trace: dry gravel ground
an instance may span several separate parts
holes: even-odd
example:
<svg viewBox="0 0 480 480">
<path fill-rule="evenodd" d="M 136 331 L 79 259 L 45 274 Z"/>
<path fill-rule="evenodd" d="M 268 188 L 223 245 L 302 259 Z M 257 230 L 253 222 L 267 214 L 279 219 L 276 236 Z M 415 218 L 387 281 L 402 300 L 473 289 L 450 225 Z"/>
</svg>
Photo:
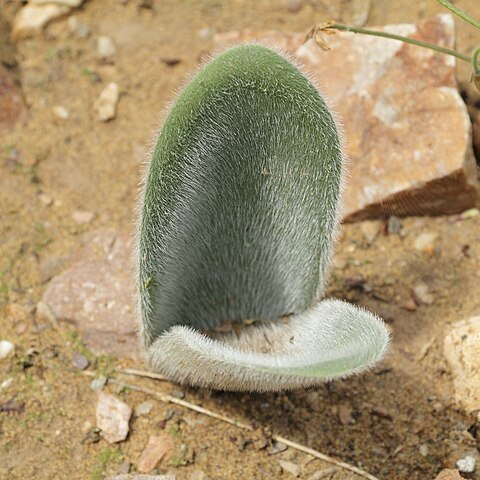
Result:
<svg viewBox="0 0 480 480">
<path fill-rule="evenodd" d="M 95 431 L 96 392 L 90 389 L 91 380 L 72 365 L 74 351 L 90 359 L 89 369 L 111 374 L 113 368 L 142 367 L 142 363 L 90 355 L 71 326 L 38 323 L 33 309 L 43 293 L 39 264 L 46 258 L 61 258 L 76 244 L 81 233 L 102 226 L 130 229 L 141 160 L 168 100 L 212 45 L 201 29 L 222 32 L 247 27 L 301 31 L 329 17 L 324 1 L 308 1 L 298 13 L 290 12 L 284 1 L 181 1 L 169 0 L 155 1 L 153 9 L 139 7 L 140 1 L 92 0 L 76 13 L 92 30 L 90 38 L 80 39 L 70 36 L 65 19 L 50 25 L 43 36 L 19 42 L 16 53 L 30 113 L 28 122 L 0 135 L 0 337 L 16 343 L 15 355 L 0 363 L 0 383 L 11 378 L 11 384 L 0 389 L 0 479 L 101 479 L 129 461 L 134 469 L 150 435 L 166 433 L 175 441 L 176 453 L 158 469 L 177 473 L 177 479 L 202 478 L 201 471 L 211 479 L 294 478 L 279 466 L 279 459 L 301 465 L 303 479 L 328 465 L 291 449 L 271 456 L 265 450 L 271 431 L 364 468 L 382 479 L 433 479 L 443 467 L 453 467 L 456 460 L 468 453 L 478 457 L 480 420 L 454 406 L 451 374 L 442 352 L 443 338 L 453 322 L 480 313 L 480 217 L 456 222 L 454 217 L 403 219 L 400 234 L 381 235 L 369 246 L 358 224 L 344 226 L 329 294 L 358 302 L 386 318 L 393 330 L 392 354 L 378 369 L 366 375 L 309 390 L 267 395 L 235 394 L 183 389 L 187 400 L 255 425 L 253 434 L 188 411 L 162 404 L 140 393 L 108 385 L 106 389 L 133 407 L 149 399 L 153 405 L 152 412 L 132 419 L 128 440 L 109 446 Z M 434 0 L 396 2 L 373 0 L 368 24 L 414 21 L 440 11 Z M 108 81 L 118 82 L 121 94 L 116 120 L 106 123 L 97 122 L 92 105 Z M 113 65 L 96 60 L 95 39 L 102 34 L 112 37 L 117 47 Z M 423 232 L 438 232 L 434 255 L 415 250 L 413 241 Z M 412 307 L 411 290 L 421 280 L 432 295 L 433 304 Z M 179 386 L 144 379 L 126 379 L 159 391 L 179 395 Z M 475 31 L 465 26 L 459 32 L 458 48 L 467 50 L 475 45 Z M 71 215 L 77 210 L 95 212 L 90 223 L 78 224 Z M 19 3 L 2 1 L 0 13 L 10 20 Z M 476 0 L 457 2 L 479 18 L 480 6 Z M 51 111 L 58 104 L 70 112 L 69 119 L 57 119 Z M 470 100 L 476 98 L 465 82 L 468 72 L 460 68 L 459 76 Z M 334 480 L 358 478 L 345 472 L 337 472 Z M 181 59 L 176 65 L 167 65 L 164 60 Z"/>
</svg>

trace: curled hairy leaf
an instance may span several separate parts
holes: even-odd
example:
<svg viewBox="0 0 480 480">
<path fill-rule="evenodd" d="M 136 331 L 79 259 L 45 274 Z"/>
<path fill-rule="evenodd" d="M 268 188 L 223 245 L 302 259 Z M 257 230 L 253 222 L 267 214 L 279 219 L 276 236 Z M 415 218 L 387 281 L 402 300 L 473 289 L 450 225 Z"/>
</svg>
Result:
<svg viewBox="0 0 480 480">
<path fill-rule="evenodd" d="M 380 319 L 343 302 L 328 301 L 317 304 L 324 291 L 339 211 L 343 156 L 335 122 L 319 91 L 295 66 L 279 54 L 259 45 L 244 45 L 226 51 L 201 70 L 177 99 L 158 137 L 148 170 L 142 200 L 139 233 L 139 305 L 143 341 L 154 369 L 180 382 L 232 390 L 277 390 L 310 384 L 363 370 L 384 356 L 389 336 Z M 240 334 L 213 340 L 200 333 L 228 322 L 242 323 L 253 318 L 256 325 L 243 329 Z"/>
</svg>

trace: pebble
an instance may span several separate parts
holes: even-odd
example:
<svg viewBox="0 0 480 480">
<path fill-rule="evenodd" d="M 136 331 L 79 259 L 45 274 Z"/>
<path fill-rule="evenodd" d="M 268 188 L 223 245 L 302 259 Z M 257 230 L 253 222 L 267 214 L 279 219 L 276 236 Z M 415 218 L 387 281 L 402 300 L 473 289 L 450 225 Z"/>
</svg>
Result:
<svg viewBox="0 0 480 480">
<path fill-rule="evenodd" d="M 402 302 L 404 303 L 400 306 L 404 309 L 408 311 L 416 311 L 417 307 L 417 305 L 414 299 L 412 298 L 410 298 L 404 302 Z"/>
<path fill-rule="evenodd" d="M 342 425 L 346 426 L 347 425 L 354 424 L 355 420 L 352 415 L 353 411 L 351 407 L 346 405 L 340 405 L 338 408 L 338 417 Z"/>
<path fill-rule="evenodd" d="M 420 444 L 419 451 L 420 455 L 423 455 L 421 456 L 426 457 L 429 453 L 429 449 L 428 444 L 422 444 L 421 446 Z"/>
<path fill-rule="evenodd" d="M 456 466 L 460 473 L 472 473 L 475 471 L 476 467 L 476 461 L 474 457 L 472 456 L 464 456 L 466 457 L 460 459 L 456 462 Z"/>
<path fill-rule="evenodd" d="M 11 354 L 13 353 L 15 349 L 15 345 L 11 342 L 7 340 L 1 340 L 0 343 L 0 360 L 5 359 Z"/>
<path fill-rule="evenodd" d="M 153 407 L 152 403 L 148 402 L 143 402 L 137 406 L 134 411 L 135 416 L 137 416 L 148 415 L 151 411 Z"/>
<path fill-rule="evenodd" d="M 80 21 L 79 17 L 73 15 L 68 18 L 67 23 L 69 29 L 71 33 L 79 38 L 88 38 L 91 33 L 90 27 L 86 24 Z"/>
<path fill-rule="evenodd" d="M 111 57 L 116 53 L 116 49 L 115 45 L 110 37 L 104 36 L 100 36 L 97 40 L 97 56 L 102 59 L 107 59 Z"/>
<path fill-rule="evenodd" d="M 207 27 L 202 29 L 198 32 L 199 37 L 203 40 L 206 40 L 212 37 L 214 33 L 215 32 L 211 29 Z"/>
<path fill-rule="evenodd" d="M 298 12 L 303 8 L 303 4 L 302 0 L 287 0 L 287 7 L 288 11 L 292 13 L 296 13 Z"/>
<path fill-rule="evenodd" d="M 94 218 L 95 216 L 94 212 L 86 211 L 79 211 L 81 210 L 73 212 L 72 217 L 72 218 L 76 223 L 81 225 L 90 223 Z"/>
<path fill-rule="evenodd" d="M 101 391 L 106 384 L 107 382 L 107 377 L 104 375 L 99 375 L 98 377 L 91 381 L 90 388 L 95 391 Z"/>
<path fill-rule="evenodd" d="M 34 35 L 41 32 L 43 29 L 50 21 L 63 15 L 70 11 L 70 7 L 53 3 L 33 5 L 32 2 L 20 9 L 14 17 L 11 35 L 12 40 L 16 41 L 33 36 Z"/>
<path fill-rule="evenodd" d="M 378 221 L 365 221 L 361 223 L 360 228 L 362 234 L 367 243 L 371 244 L 377 238 L 381 231 L 383 227 L 382 222 Z"/>
<path fill-rule="evenodd" d="M 414 242 L 414 246 L 415 250 L 432 255 L 435 253 L 436 241 L 439 235 L 435 232 L 425 232 L 417 236 Z"/>
<path fill-rule="evenodd" d="M 42 204 L 46 206 L 51 206 L 53 203 L 53 198 L 48 195 L 44 193 L 40 193 L 39 195 L 39 199 Z"/>
<path fill-rule="evenodd" d="M 296 477 L 300 477 L 301 473 L 301 469 L 300 465 L 284 460 L 279 460 L 279 464 L 281 468 L 285 471 L 290 473 Z"/>
<path fill-rule="evenodd" d="M 434 298 L 433 294 L 429 290 L 428 284 L 421 282 L 414 286 L 412 290 L 413 298 L 415 302 L 418 306 L 425 305 L 432 305 L 434 302 Z"/>
<path fill-rule="evenodd" d="M 185 397 L 185 392 L 182 390 L 177 389 L 173 389 L 171 393 L 172 396 L 179 399 L 184 399 Z"/>
<path fill-rule="evenodd" d="M 100 392 L 98 398 L 96 409 L 96 425 L 101 431 L 102 437 L 109 443 L 116 443 L 125 440 L 129 432 L 129 423 L 132 413 L 132 409 L 125 403 L 108 393 Z"/>
<path fill-rule="evenodd" d="M 0 384 L 0 390 L 3 390 L 9 388 L 13 382 L 13 377 L 9 377 Z"/>
<path fill-rule="evenodd" d="M 395 234 L 399 234 L 402 228 L 402 226 L 399 218 L 393 215 L 388 218 L 387 227 L 387 231 L 389 235 Z"/>
<path fill-rule="evenodd" d="M 88 359 L 85 356 L 78 352 L 74 352 L 72 358 L 72 363 L 74 367 L 80 370 L 84 370 L 87 369 L 90 363 Z"/>
<path fill-rule="evenodd" d="M 171 454 L 174 450 L 174 444 L 172 438 L 164 434 L 162 435 L 151 435 L 146 446 L 142 452 L 137 467 L 139 472 L 145 473 L 149 472 L 155 468 L 165 456 Z"/>
<path fill-rule="evenodd" d="M 105 122 L 109 120 L 114 119 L 116 115 L 117 106 L 119 98 L 119 88 L 117 84 L 111 81 L 102 91 L 99 96 L 95 103 L 94 108 L 97 113 L 98 119 Z"/>
<path fill-rule="evenodd" d="M 53 107 L 52 111 L 55 117 L 62 120 L 65 120 L 69 118 L 70 114 L 67 108 L 61 105 L 57 105 Z"/>
</svg>

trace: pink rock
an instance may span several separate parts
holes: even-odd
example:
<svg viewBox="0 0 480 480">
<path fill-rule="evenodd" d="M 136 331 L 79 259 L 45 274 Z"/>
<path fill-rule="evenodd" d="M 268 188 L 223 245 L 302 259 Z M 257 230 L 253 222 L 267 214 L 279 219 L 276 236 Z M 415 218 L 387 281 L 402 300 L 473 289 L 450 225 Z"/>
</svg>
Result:
<svg viewBox="0 0 480 480">
<path fill-rule="evenodd" d="M 457 90 L 454 76 L 455 60 L 451 57 L 401 42 L 383 38 L 344 32 L 340 32 L 324 37 L 331 50 L 323 51 L 312 39 L 302 45 L 305 34 L 289 34 L 271 31 L 262 32 L 246 31 L 215 35 L 216 48 L 222 48 L 235 43 L 256 39 L 287 52 L 302 63 L 327 96 L 342 120 L 347 154 L 349 159 L 350 178 L 344 195 L 344 220 L 351 221 L 388 215 L 452 214 L 476 205 L 479 188 L 477 169 L 471 147 L 471 126 L 467 110 Z M 392 25 L 376 28 L 453 48 L 455 36 L 453 19 L 448 13 L 413 24 Z"/>
<path fill-rule="evenodd" d="M 134 281 L 131 271 L 131 248 L 129 234 L 118 234 L 110 229 L 100 229 L 83 236 L 81 247 L 71 257 L 71 265 L 67 270 L 53 278 L 48 285 L 40 302 L 57 320 L 71 322 L 78 328 L 86 345 L 95 353 L 134 357 L 138 356 L 138 342 L 134 317 Z"/>
<path fill-rule="evenodd" d="M 97 427 L 101 430 L 101 434 L 108 443 L 116 443 L 125 440 L 129 432 L 129 421 L 132 414 L 132 410 L 129 406 L 112 395 L 104 392 L 100 392 L 98 398 L 96 410 L 96 421 Z"/>
<path fill-rule="evenodd" d="M 138 471 L 144 473 L 149 472 L 155 468 L 164 457 L 172 453 L 175 447 L 172 439 L 168 435 L 162 434 L 164 435 L 155 436 L 151 435 L 145 448 L 141 454 L 138 464 Z"/>
</svg>

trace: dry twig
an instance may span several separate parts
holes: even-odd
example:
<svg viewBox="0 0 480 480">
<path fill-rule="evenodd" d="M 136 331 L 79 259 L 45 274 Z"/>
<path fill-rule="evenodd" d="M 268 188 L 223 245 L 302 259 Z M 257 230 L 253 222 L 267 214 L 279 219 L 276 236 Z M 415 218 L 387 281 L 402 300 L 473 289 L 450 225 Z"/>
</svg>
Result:
<svg viewBox="0 0 480 480">
<path fill-rule="evenodd" d="M 123 382 L 109 376 L 108 382 L 135 391 L 141 392 L 156 398 L 164 403 L 171 403 L 224 422 L 244 430 L 253 431 L 252 426 L 186 401 L 167 394 L 160 393 L 149 388 Z M 367 472 L 357 467 L 335 459 L 327 455 L 278 435 L 271 435 L 272 440 L 283 444 L 289 447 L 307 454 L 326 462 L 337 466 L 342 469 L 347 470 L 369 480 L 379 480 L 378 478 Z M 117 372 L 137 376 L 156 379 L 157 375 L 149 372 L 131 369 L 124 369 Z M 95 376 L 94 372 L 85 371 L 84 373 L 90 376 Z M 161 380 L 166 380 L 163 376 L 158 375 Z"/>
</svg>

